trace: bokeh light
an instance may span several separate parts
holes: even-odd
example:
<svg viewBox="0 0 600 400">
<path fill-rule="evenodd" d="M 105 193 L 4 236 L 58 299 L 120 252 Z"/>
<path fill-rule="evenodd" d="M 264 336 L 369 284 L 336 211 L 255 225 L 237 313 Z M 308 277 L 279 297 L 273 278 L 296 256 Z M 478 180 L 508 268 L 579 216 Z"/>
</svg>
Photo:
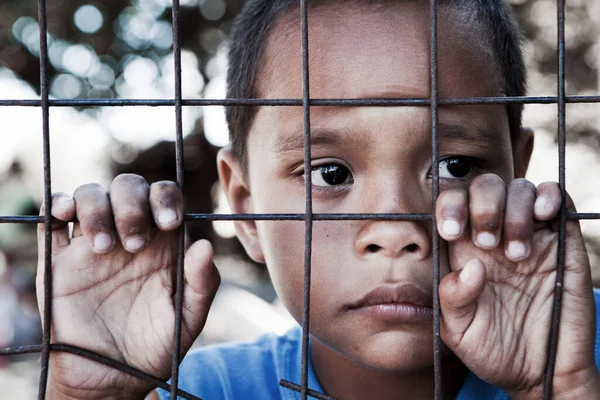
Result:
<svg viewBox="0 0 600 400">
<path fill-rule="evenodd" d="M 207 19 L 207 20 L 211 20 L 215 21 L 221 19 L 225 15 L 226 11 L 226 3 L 222 0 L 200 0 L 200 11 L 203 17 Z"/>
<path fill-rule="evenodd" d="M 101 11 L 97 7 L 93 5 L 82 5 L 74 14 L 74 22 L 76 27 L 81 31 L 88 34 L 92 34 L 97 32 L 103 26 L 104 22 L 104 18 Z"/>
</svg>

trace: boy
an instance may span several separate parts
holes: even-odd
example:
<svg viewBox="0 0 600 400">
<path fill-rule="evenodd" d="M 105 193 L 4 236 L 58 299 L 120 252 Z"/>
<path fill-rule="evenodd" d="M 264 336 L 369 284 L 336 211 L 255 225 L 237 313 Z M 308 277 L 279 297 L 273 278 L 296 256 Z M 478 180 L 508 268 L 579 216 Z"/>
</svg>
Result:
<svg viewBox="0 0 600 400">
<path fill-rule="evenodd" d="M 441 286 L 444 391 L 446 398 L 536 399 L 541 397 L 555 279 L 557 239 L 555 219 L 560 207 L 560 193 L 555 182 L 535 186 L 524 178 L 533 144 L 532 132 L 520 129 L 520 108 L 514 105 L 446 106 L 439 110 L 440 195 L 435 210 L 442 239 Z M 427 221 L 315 221 L 313 237 L 309 387 L 340 399 L 431 399 L 433 394 L 432 349 L 432 267 L 431 230 Z M 120 175 L 107 191 L 97 185 L 83 185 L 71 197 L 57 193 L 51 214 L 62 222 L 78 218 L 71 239 L 65 223 L 54 226 L 54 263 L 53 340 L 88 348 L 165 379 L 170 373 L 173 314 L 173 272 L 176 256 L 176 229 L 183 219 L 183 196 L 175 184 L 163 181 L 149 186 L 140 176 Z M 314 213 L 428 213 L 432 202 L 430 112 L 427 107 L 311 107 L 312 167 L 303 171 L 302 108 L 296 107 L 231 108 L 227 110 L 233 147 L 222 150 L 218 160 L 221 181 L 234 213 L 302 213 L 304 209 L 304 176 L 311 173 Z M 429 20 L 428 1 L 313 1 L 309 9 L 310 86 L 312 98 L 424 98 L 429 94 Z M 524 94 L 524 74 L 515 25 L 502 1 L 442 1 L 439 8 L 439 89 L 443 98 Z M 299 98 L 302 94 L 299 10 L 295 1 L 250 0 L 233 34 L 229 78 L 229 97 Z M 254 342 L 201 349 L 182 362 L 180 387 L 205 399 L 248 399 L 297 398 L 298 394 L 278 386 L 280 378 L 299 382 L 299 327 L 282 337 L 266 336 Z M 577 221 L 568 221 L 563 307 L 553 391 L 556 399 L 600 399 L 599 350 L 593 351 L 598 332 L 589 263 Z M 278 293 L 293 316 L 301 321 L 304 223 L 290 221 L 236 221 L 236 232 L 251 259 L 266 263 Z M 52 398 L 142 398 L 153 388 L 120 372 L 68 354 L 52 353 L 48 391 Z M 183 347 L 186 352 L 203 325 L 219 281 L 208 242 L 199 240 L 186 251 Z"/>
</svg>

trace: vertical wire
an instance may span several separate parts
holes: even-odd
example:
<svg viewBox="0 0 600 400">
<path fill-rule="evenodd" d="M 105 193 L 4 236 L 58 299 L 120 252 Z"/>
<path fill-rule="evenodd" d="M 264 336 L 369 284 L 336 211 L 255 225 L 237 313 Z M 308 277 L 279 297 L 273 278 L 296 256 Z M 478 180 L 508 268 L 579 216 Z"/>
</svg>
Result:
<svg viewBox="0 0 600 400">
<path fill-rule="evenodd" d="M 48 68 L 46 4 L 45 0 L 38 0 L 39 37 L 40 47 L 40 90 L 42 114 L 44 181 L 44 201 L 45 205 L 44 226 L 45 230 L 44 281 L 44 300 L 43 333 L 41 357 L 41 364 L 38 398 L 42 400 L 46 398 L 46 389 L 49 369 L 52 305 L 52 231 L 51 226 L 52 222 L 51 213 L 52 206 L 51 185 L 50 148 L 49 121 L 49 104 L 48 99 L 49 93 Z"/>
<path fill-rule="evenodd" d="M 313 224 L 312 205 L 312 183 L 311 174 L 310 117 L 309 72 L 308 37 L 308 14 L 306 0 L 300 0 L 302 40 L 302 75 L 303 97 L 304 151 L 305 191 L 305 197 L 306 208 L 305 215 L 305 243 L 304 266 L 303 310 L 302 327 L 302 354 L 301 377 L 301 399 L 306 400 L 308 388 L 308 353 L 309 331 L 310 304 L 311 265 L 312 243 L 312 228 Z"/>
<path fill-rule="evenodd" d="M 432 149 L 432 176 L 433 180 L 432 197 L 432 237 L 433 259 L 433 332 L 434 362 L 434 398 L 437 400 L 442 400 L 441 342 L 440 341 L 440 310 L 439 295 L 440 271 L 439 237 L 437 232 L 436 215 L 435 211 L 437 199 L 439 195 L 439 170 L 438 166 L 439 162 L 438 141 L 438 49 L 437 26 L 437 0 L 430 0 L 430 26 L 431 34 L 430 53 L 431 99 L 430 103 L 431 111 Z"/>
<path fill-rule="evenodd" d="M 180 18 L 180 7 L 179 0 L 173 0 L 172 9 L 173 46 L 175 79 L 174 83 L 175 87 L 176 142 L 175 144 L 176 158 L 176 177 L 179 188 L 183 191 L 184 179 L 184 172 L 182 114 L 182 92 L 181 69 Z M 184 256 L 185 222 L 183 221 L 179 230 L 177 259 L 174 332 L 172 365 L 171 376 L 171 388 L 170 395 L 172 399 L 176 399 L 177 397 L 181 343 L 182 318 L 184 277 Z"/>
<path fill-rule="evenodd" d="M 558 115 L 559 171 L 559 185 L 561 192 L 561 203 L 559 233 L 558 238 L 557 271 L 556 275 L 551 327 L 549 338 L 549 345 L 544 380 L 543 399 L 548 400 L 552 398 L 553 381 L 556 359 L 562 302 L 565 256 L 566 226 L 566 193 L 565 170 L 566 130 L 566 105 L 565 82 L 565 0 L 557 0 L 557 21 L 558 63 L 557 89 Z"/>
</svg>

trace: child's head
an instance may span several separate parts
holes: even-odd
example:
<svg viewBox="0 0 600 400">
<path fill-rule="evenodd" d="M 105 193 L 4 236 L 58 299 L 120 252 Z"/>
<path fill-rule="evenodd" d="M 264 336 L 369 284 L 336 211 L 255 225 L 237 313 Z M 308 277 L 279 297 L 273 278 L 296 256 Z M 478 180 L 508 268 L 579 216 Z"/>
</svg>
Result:
<svg viewBox="0 0 600 400">
<path fill-rule="evenodd" d="M 261 90 L 260 82 L 268 78 L 264 72 L 264 55 L 267 44 L 272 43 L 275 37 L 283 34 L 291 29 L 300 30 L 298 0 L 248 0 L 243 11 L 237 18 L 233 29 L 229 57 L 229 67 L 227 81 L 227 97 L 232 99 L 243 98 L 262 98 L 267 97 Z M 489 51 L 502 81 L 502 94 L 506 96 L 524 96 L 526 89 L 526 71 L 520 46 L 520 40 L 518 28 L 510 9 L 504 0 L 440 0 L 438 2 L 441 16 L 449 9 L 455 10 L 459 17 L 457 21 L 465 32 L 470 30 Z M 227 118 L 233 151 L 245 168 L 246 154 L 246 139 L 258 107 L 240 106 L 232 106 L 227 108 Z M 320 0 L 316 1 L 308 0 L 309 7 L 316 13 L 322 8 L 339 2 L 338 7 L 358 7 L 364 10 L 392 7 L 408 0 L 344 0 L 336 2 Z M 513 141 L 520 135 L 522 104 L 507 104 L 507 112 L 511 137 Z"/>
<path fill-rule="evenodd" d="M 409 371 L 432 365 L 431 315 L 415 315 L 408 321 L 356 312 L 356 306 L 376 288 L 405 286 L 415 301 L 431 307 L 432 277 L 431 221 L 360 221 L 316 221 L 313 228 L 311 330 L 322 353 L 372 368 L 390 371 Z M 311 107 L 313 207 L 314 213 L 430 213 L 432 209 L 431 117 L 429 107 L 321 107 Z M 429 1 L 346 1 L 312 1 L 309 11 L 310 97 L 314 98 L 428 98 L 430 93 L 429 44 Z M 305 209 L 303 130 L 302 106 L 266 107 L 229 107 L 228 116 L 233 149 L 222 150 L 219 163 L 221 179 L 234 213 L 303 213 Z M 439 88 L 440 98 L 514 96 L 524 95 L 524 69 L 515 25 L 503 1 L 441 1 L 438 20 L 439 44 Z M 302 98 L 302 87 L 300 19 L 296 1 L 288 0 L 250 1 L 234 31 L 231 48 L 228 97 Z M 521 107 L 498 105 L 441 106 L 439 112 L 440 190 L 453 187 L 466 187 L 473 177 L 486 172 L 495 173 L 506 181 L 525 174 L 532 145 L 531 133 L 520 133 Z M 274 285 L 287 308 L 299 322 L 302 317 L 305 223 L 296 221 L 236 221 L 236 233 L 252 259 L 267 263 Z M 441 274 L 449 272 L 446 251 L 442 249 Z"/>
</svg>

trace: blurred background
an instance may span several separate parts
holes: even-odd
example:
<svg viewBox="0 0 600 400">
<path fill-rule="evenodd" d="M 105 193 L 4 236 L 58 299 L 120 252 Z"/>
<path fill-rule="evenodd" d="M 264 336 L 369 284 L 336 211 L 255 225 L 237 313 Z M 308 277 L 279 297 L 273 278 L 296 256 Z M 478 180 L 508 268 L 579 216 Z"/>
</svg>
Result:
<svg viewBox="0 0 600 400">
<path fill-rule="evenodd" d="M 174 69 L 173 64 L 170 0 L 113 0 L 109 2 L 73 0 L 47 0 L 50 95 L 56 99 L 89 98 L 124 98 L 147 99 L 173 98 Z M 175 118 L 173 107 L 99 107 L 79 108 L 55 107 L 50 110 L 52 190 L 71 193 L 78 185 L 94 181 L 107 186 L 116 174 L 130 171 L 144 176 L 149 182 L 165 179 L 175 180 L 174 136 Z M 198 344 L 250 338 L 267 331 L 284 331 L 294 324 L 278 301 L 264 268 L 249 261 L 235 238 L 231 222 L 188 224 L 190 239 L 206 238 L 214 242 L 217 264 L 224 281 Z M 224 98 L 227 41 L 233 19 L 244 0 L 181 0 L 183 98 Z M 40 108 L 0 107 L 0 215 L 37 215 L 43 195 L 43 170 Z M 41 331 L 35 295 L 36 238 L 34 225 L 0 224 L 0 348 L 41 343 Z M 229 212 L 217 183 L 215 163 L 217 150 L 229 141 L 222 107 L 183 107 L 186 198 L 189 212 Z M 39 99 L 39 27 L 37 21 L 37 3 L 33 0 L 0 0 L 0 99 Z M 600 212 L 600 104 L 569 104 L 568 108 L 567 187 L 581 212 Z M 567 95 L 600 95 L 600 0 L 568 0 L 566 13 Z M 547 0 L 511 0 L 522 28 L 529 71 L 529 96 L 556 96 L 556 1 Z M 556 105 L 527 105 L 523 123 L 536 131 L 536 145 L 528 178 L 535 183 L 557 179 Z M 6 398 L 36 399 L 39 370 L 38 355 L 0 358 L 0 385 Z M 600 287 L 600 221 L 581 222 L 591 255 L 595 285 Z"/>
</svg>

